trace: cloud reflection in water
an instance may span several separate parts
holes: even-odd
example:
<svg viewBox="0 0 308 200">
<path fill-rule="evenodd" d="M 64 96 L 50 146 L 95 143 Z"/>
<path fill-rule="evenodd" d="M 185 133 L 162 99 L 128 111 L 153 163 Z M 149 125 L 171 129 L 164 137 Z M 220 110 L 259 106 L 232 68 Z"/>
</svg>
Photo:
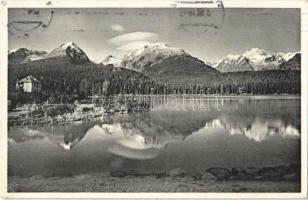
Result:
<svg viewBox="0 0 308 200">
<path fill-rule="evenodd" d="M 95 125 L 91 131 L 99 132 L 107 135 L 107 139 L 111 139 L 110 141 L 111 145 L 107 149 L 109 153 L 130 159 L 136 159 L 143 160 L 156 158 L 159 153 L 160 149 L 164 148 L 166 143 L 152 140 L 141 135 L 141 130 L 135 129 L 123 128 L 118 122 L 113 124 L 109 124 Z M 109 134 L 109 138 L 108 137 Z"/>
</svg>

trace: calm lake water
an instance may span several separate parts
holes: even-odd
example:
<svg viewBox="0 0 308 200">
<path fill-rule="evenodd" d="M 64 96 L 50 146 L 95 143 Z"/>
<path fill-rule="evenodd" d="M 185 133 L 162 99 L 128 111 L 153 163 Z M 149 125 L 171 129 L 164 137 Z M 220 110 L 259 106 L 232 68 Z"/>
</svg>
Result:
<svg viewBox="0 0 308 200">
<path fill-rule="evenodd" d="M 224 167 L 273 166 L 300 162 L 300 98 L 272 98 L 250 97 L 201 98 L 192 100 L 189 96 L 170 100 L 156 98 L 152 99 L 153 103 L 150 111 L 136 114 L 108 116 L 97 122 L 82 122 L 59 125 L 26 128 L 10 127 L 8 136 L 9 148 L 9 175 L 30 176 L 34 175 L 53 176 L 68 176 L 88 173 L 105 172 L 114 169 L 133 169 L 141 171 L 154 171 L 162 169 L 183 168 L 189 171 L 203 171 L 210 167 Z"/>
</svg>

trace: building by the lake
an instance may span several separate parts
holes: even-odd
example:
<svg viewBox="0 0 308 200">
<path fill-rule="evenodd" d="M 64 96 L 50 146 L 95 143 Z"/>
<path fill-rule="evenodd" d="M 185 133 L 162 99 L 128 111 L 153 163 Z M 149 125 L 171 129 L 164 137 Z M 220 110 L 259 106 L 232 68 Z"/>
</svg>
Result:
<svg viewBox="0 0 308 200">
<path fill-rule="evenodd" d="M 40 90 L 40 82 L 35 78 L 31 75 L 26 77 L 25 77 L 19 80 L 17 78 L 16 85 L 16 89 L 26 93 L 32 93 L 39 92 Z"/>
</svg>

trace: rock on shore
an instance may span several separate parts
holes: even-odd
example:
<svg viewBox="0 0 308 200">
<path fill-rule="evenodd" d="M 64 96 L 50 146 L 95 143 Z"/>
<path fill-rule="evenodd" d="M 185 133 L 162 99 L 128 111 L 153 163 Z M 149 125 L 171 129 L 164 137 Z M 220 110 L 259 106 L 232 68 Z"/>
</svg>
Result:
<svg viewBox="0 0 308 200">
<path fill-rule="evenodd" d="M 181 168 L 176 168 L 165 171 L 143 172 L 138 172 L 134 170 L 127 170 L 121 169 L 113 170 L 109 173 L 111 177 L 120 177 L 132 176 L 139 177 L 152 176 L 158 178 L 174 177 L 175 178 L 190 178 L 194 180 L 208 179 L 210 173 L 217 181 L 230 180 L 228 181 L 235 180 L 266 181 L 291 181 L 298 182 L 300 179 L 300 164 L 292 164 L 290 165 L 282 165 L 271 167 L 264 167 L 260 168 L 254 167 L 235 167 L 230 169 L 219 167 L 212 167 L 207 169 L 204 173 L 200 172 L 192 171 L 187 171 Z"/>
</svg>

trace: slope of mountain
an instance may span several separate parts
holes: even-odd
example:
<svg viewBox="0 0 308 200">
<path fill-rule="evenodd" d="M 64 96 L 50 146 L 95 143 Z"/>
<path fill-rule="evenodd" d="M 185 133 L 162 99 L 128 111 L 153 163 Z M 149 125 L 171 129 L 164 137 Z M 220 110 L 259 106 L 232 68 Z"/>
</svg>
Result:
<svg viewBox="0 0 308 200">
<path fill-rule="evenodd" d="M 126 68 L 132 69 L 138 71 L 140 71 L 147 75 L 157 75 L 174 73 L 174 75 L 183 73 L 187 75 L 191 74 L 206 73 L 216 73 L 217 71 L 204 63 L 204 62 L 186 53 L 183 49 L 171 47 L 168 46 L 164 43 L 156 43 L 152 44 L 149 44 L 129 54 L 124 56 L 121 65 Z"/>
<path fill-rule="evenodd" d="M 14 50 L 9 52 L 8 56 L 9 62 L 10 64 L 14 64 L 25 63 L 31 61 L 40 59 L 44 57 L 47 53 L 48 52 L 35 50 L 31 50 L 24 48 L 20 48 L 16 50 Z"/>
<path fill-rule="evenodd" d="M 140 72 L 154 79 L 154 80 L 175 85 L 180 84 L 205 83 L 203 84 L 212 83 L 220 74 L 220 72 L 213 68 L 207 65 L 202 61 L 192 56 L 186 52 L 182 49 L 167 46 L 165 43 L 155 43 L 146 45 L 141 48 L 134 51 L 124 56 L 121 63 L 121 66 L 127 68 L 135 70 Z"/>
<path fill-rule="evenodd" d="M 149 44 L 142 47 L 124 56 L 121 64 L 125 67 L 128 68 L 138 71 L 142 71 L 150 67 L 153 67 L 156 63 L 161 62 L 165 59 L 171 57 L 180 56 L 184 55 L 185 52 L 181 49 L 169 47 L 164 43 L 156 43 L 154 44 Z"/>
<path fill-rule="evenodd" d="M 215 66 L 218 71 L 225 72 L 248 71 L 252 71 L 275 70 L 296 70 L 300 69 L 300 53 L 270 53 L 264 50 L 256 48 L 252 48 L 251 50 L 247 51 L 241 55 L 230 55 L 223 59 Z"/>
<path fill-rule="evenodd" d="M 293 70 L 300 70 L 301 66 L 301 55 L 300 53 L 297 53 L 293 54 L 291 58 L 285 62 L 284 62 L 280 65 L 280 69 Z"/>
<path fill-rule="evenodd" d="M 89 58 L 87 56 L 84 51 L 80 49 L 77 45 L 72 42 L 68 42 L 63 44 L 62 44 L 57 48 L 48 53 L 44 51 L 39 51 L 29 50 L 25 48 L 21 48 L 10 52 L 8 57 L 9 61 L 9 64 L 19 64 L 26 63 L 34 61 L 53 62 L 65 62 L 65 63 L 69 62 L 75 64 L 86 64 L 90 62 Z"/>
<path fill-rule="evenodd" d="M 215 65 L 215 62 L 208 61 L 204 61 L 205 65 L 212 67 Z"/>
<path fill-rule="evenodd" d="M 110 55 L 104 59 L 101 63 L 101 64 L 106 65 L 113 65 L 115 67 L 120 67 L 121 65 L 121 60 L 111 55 Z"/>
</svg>

